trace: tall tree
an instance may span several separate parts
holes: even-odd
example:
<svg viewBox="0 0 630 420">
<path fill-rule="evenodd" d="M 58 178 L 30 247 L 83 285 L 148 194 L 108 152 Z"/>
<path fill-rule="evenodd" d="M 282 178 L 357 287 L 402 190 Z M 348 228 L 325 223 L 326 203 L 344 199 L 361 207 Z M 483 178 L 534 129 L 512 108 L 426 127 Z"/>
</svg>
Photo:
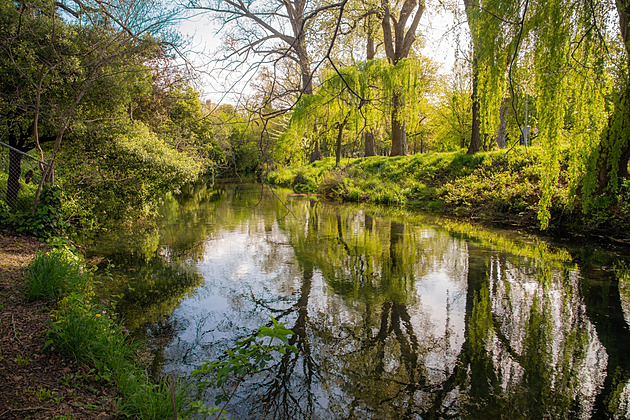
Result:
<svg viewBox="0 0 630 420">
<path fill-rule="evenodd" d="M 464 0 L 466 19 L 471 35 L 472 108 L 472 130 L 467 153 L 473 154 L 487 147 L 485 139 L 494 138 L 495 131 L 500 124 L 499 117 L 501 103 L 504 97 L 506 89 L 505 83 L 509 65 L 514 49 L 518 49 L 521 39 L 514 34 L 514 30 L 519 30 L 523 23 L 518 14 L 522 6 L 519 2 L 500 0 Z"/>
<path fill-rule="evenodd" d="M 275 76 L 280 69 L 280 63 L 288 60 L 296 64 L 301 82 L 298 92 L 288 92 L 294 95 L 311 95 L 313 91 L 313 77 L 312 65 L 314 61 L 307 47 L 307 42 L 313 21 L 323 12 L 337 8 L 343 8 L 347 0 L 332 4 L 326 3 L 320 5 L 306 0 L 275 0 L 269 1 L 255 0 L 251 1 L 235 0 L 190 0 L 189 5 L 194 10 L 211 12 L 219 20 L 226 35 L 226 55 L 221 57 L 222 67 L 231 71 L 237 69 L 241 72 L 243 68 L 254 69 L 267 66 L 272 67 Z M 321 158 L 316 125 L 313 134 L 311 161 Z"/>
<path fill-rule="evenodd" d="M 416 38 L 416 33 L 419 22 L 425 10 L 425 0 L 404 0 L 399 10 L 387 0 L 383 0 L 381 5 L 383 12 L 382 26 L 383 32 L 384 47 L 388 61 L 395 66 L 403 59 L 408 57 Z M 401 87 L 395 87 L 392 93 L 391 127 L 392 131 L 392 145 L 391 156 L 407 155 L 407 144 L 405 119 L 402 111 L 403 105 Z"/>
<path fill-rule="evenodd" d="M 4 133 L 10 145 L 23 152 L 31 151 L 45 141 L 54 143 L 47 174 L 51 173 L 58 151 L 65 136 L 89 97 L 92 108 L 98 103 L 102 107 L 112 100 L 94 93 L 100 83 L 104 85 L 120 74 L 134 74 L 140 71 L 138 67 L 157 45 L 156 39 L 163 35 L 173 22 L 173 13 L 156 2 L 141 0 L 129 0 L 118 2 L 114 5 L 97 0 L 89 1 L 70 0 L 61 2 L 42 2 L 27 0 L 17 2 L 2 0 L 0 4 L 1 12 L 0 71 L 8 77 L 0 92 L 0 99 L 3 104 L 0 119 L 5 128 Z M 9 185 L 19 185 L 20 163 L 19 153 L 12 153 Z M 6 196 L 10 202 L 14 197 Z"/>
<path fill-rule="evenodd" d="M 472 44 L 472 130 L 467 154 L 473 154 L 481 149 L 482 143 L 480 129 L 480 106 L 478 90 L 478 66 L 479 34 L 475 29 L 475 14 L 479 12 L 480 8 L 480 0 L 464 0 L 465 9 L 467 17 L 467 22 L 471 32 Z"/>
</svg>

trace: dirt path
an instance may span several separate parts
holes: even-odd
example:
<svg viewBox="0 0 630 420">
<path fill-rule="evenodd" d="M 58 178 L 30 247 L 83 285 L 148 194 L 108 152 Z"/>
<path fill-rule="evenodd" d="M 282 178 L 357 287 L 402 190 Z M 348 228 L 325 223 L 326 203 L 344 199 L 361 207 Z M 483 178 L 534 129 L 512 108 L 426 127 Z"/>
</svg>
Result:
<svg viewBox="0 0 630 420">
<path fill-rule="evenodd" d="M 46 349 L 46 326 L 51 322 L 50 311 L 53 303 L 44 301 L 26 302 L 23 298 L 22 287 L 25 276 L 25 268 L 37 251 L 45 248 L 45 244 L 33 238 L 0 231 L 0 419 L 107 419 L 116 418 L 113 392 L 111 388 L 94 380 L 87 367 L 77 365 L 74 361 L 57 356 L 49 345 Z"/>
</svg>

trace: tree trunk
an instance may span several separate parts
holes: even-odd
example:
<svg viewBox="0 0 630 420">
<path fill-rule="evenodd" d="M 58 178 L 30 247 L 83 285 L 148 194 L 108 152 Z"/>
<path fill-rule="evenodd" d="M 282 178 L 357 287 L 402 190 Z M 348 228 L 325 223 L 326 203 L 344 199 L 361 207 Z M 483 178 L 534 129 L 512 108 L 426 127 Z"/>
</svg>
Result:
<svg viewBox="0 0 630 420">
<path fill-rule="evenodd" d="M 319 142 L 317 138 L 314 138 L 313 143 L 312 151 L 309 156 L 309 163 L 312 163 L 323 158 L 319 147 Z M 317 135 L 317 132 L 315 132 L 314 135 Z"/>
<path fill-rule="evenodd" d="M 7 204 L 12 205 L 16 201 L 20 188 L 21 166 L 22 156 L 23 155 L 9 148 L 9 170 L 7 184 L 6 198 Z"/>
<path fill-rule="evenodd" d="M 499 125 L 497 129 L 496 142 L 500 149 L 504 149 L 507 147 L 506 134 L 507 124 L 508 102 L 505 98 L 501 103 L 499 115 L 500 119 Z"/>
<path fill-rule="evenodd" d="M 388 2 L 383 0 L 382 5 L 383 14 L 381 23 L 383 32 L 383 45 L 389 62 L 394 66 L 403 59 L 409 56 L 412 47 L 416 39 L 415 34 L 420 20 L 425 9 L 425 0 L 404 0 L 397 17 L 390 14 L 390 6 Z M 401 112 L 404 107 L 400 92 L 394 92 L 392 99 L 392 114 L 391 118 L 392 130 L 392 145 L 391 156 L 404 156 L 407 152 L 405 119 Z"/>
<path fill-rule="evenodd" d="M 472 64 L 473 68 L 472 91 L 472 128 L 471 139 L 467 153 L 472 154 L 479 152 L 482 147 L 482 143 L 480 129 L 480 108 L 478 90 L 478 78 L 477 59 L 473 57 L 473 62 Z"/>
<path fill-rule="evenodd" d="M 313 94 L 312 76 L 311 73 L 310 64 L 307 53 L 302 43 L 300 43 L 296 48 L 299 61 L 302 85 L 302 94 L 309 95 Z M 309 164 L 322 159 L 322 155 L 319 144 L 317 124 L 316 122 L 313 127 L 312 140 L 312 150 L 309 156 Z"/>
<path fill-rule="evenodd" d="M 609 192 L 616 193 L 618 186 L 617 177 L 628 177 L 628 165 L 630 157 L 630 74 L 626 74 L 625 86 L 621 92 L 613 114 L 609 118 L 608 126 L 603 135 L 598 149 L 597 166 L 597 185 L 596 194 L 602 193 L 610 188 Z M 616 0 L 616 6 L 619 17 L 619 23 L 623 42 L 625 47 L 627 57 L 630 61 L 630 29 L 629 25 L 630 5 L 630 0 Z"/>
<path fill-rule="evenodd" d="M 348 121 L 349 114 L 348 116 L 347 114 L 343 122 L 338 124 L 338 132 L 336 144 L 336 165 L 334 166 L 338 167 L 340 163 L 342 151 L 342 147 L 343 131 Z"/>
<path fill-rule="evenodd" d="M 373 132 L 369 129 L 366 129 L 368 130 L 364 133 L 365 151 L 365 155 L 366 157 L 370 156 L 374 156 L 376 155 L 375 150 L 375 137 Z"/>
<path fill-rule="evenodd" d="M 322 154 L 320 150 L 318 135 L 318 131 L 317 124 L 316 122 L 313 127 L 312 140 L 312 145 L 311 152 L 309 156 L 309 163 L 312 163 L 318 160 L 322 160 Z"/>
<path fill-rule="evenodd" d="M 376 50 L 374 42 L 374 29 L 372 20 L 374 16 L 370 15 L 368 19 L 366 54 L 367 60 L 373 60 L 375 56 Z M 364 141 L 365 151 L 364 156 L 375 156 L 375 137 L 370 127 L 367 127 L 364 136 Z"/>
<path fill-rule="evenodd" d="M 366 32 L 367 32 L 366 54 L 366 58 L 368 61 L 374 59 L 376 52 L 375 44 L 374 41 L 375 31 L 372 20 L 374 15 L 369 15 L 367 23 L 368 27 Z"/>
<path fill-rule="evenodd" d="M 395 93 L 393 97 L 393 107 L 391 116 L 392 134 L 392 143 L 391 156 L 405 156 L 407 152 L 406 123 L 403 116 L 400 116 L 403 105 L 401 102 L 399 94 Z"/>
<path fill-rule="evenodd" d="M 307 51 L 304 47 L 303 42 L 299 42 L 301 43 L 296 47 L 296 51 L 299 63 L 301 78 L 302 90 L 303 94 L 309 95 L 313 94 L 312 76 L 311 74 L 310 63 Z"/>
<path fill-rule="evenodd" d="M 618 187 L 617 178 L 624 178 L 628 176 L 628 165 L 630 157 L 630 86 L 627 85 L 621 94 L 613 112 L 609 119 L 608 126 L 604 132 L 599 147 L 597 161 L 597 185 L 596 194 L 604 193 L 609 188 L 611 193 L 615 193 Z"/>
</svg>

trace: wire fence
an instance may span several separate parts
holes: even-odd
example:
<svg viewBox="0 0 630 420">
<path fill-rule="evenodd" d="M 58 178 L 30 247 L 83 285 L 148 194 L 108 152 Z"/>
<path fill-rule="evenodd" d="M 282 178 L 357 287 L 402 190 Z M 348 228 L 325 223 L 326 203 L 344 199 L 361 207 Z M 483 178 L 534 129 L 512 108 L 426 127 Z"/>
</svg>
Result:
<svg viewBox="0 0 630 420">
<path fill-rule="evenodd" d="M 0 209 L 4 207 L 12 212 L 29 212 L 34 210 L 34 206 L 36 193 L 42 179 L 43 174 L 49 164 L 4 143 L 0 142 Z"/>
</svg>

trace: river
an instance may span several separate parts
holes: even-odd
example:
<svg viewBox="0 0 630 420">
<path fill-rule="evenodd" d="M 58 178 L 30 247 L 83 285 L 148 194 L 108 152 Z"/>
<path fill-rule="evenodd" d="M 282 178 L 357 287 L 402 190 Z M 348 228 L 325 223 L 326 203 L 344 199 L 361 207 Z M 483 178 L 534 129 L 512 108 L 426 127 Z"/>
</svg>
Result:
<svg viewBox="0 0 630 420">
<path fill-rule="evenodd" d="M 577 243 L 554 245 L 533 236 L 483 227 L 394 208 L 328 203 L 317 198 L 270 191 L 254 184 L 227 184 L 214 187 L 198 186 L 186 188 L 178 197 L 166 197 L 157 221 L 118 229 L 99 239 L 88 255 L 99 262 L 99 271 L 127 327 L 153 347 L 155 371 L 185 378 L 205 360 L 216 360 L 240 338 L 251 336 L 273 316 L 293 331 L 290 341 L 300 352 L 275 356 L 269 369 L 246 378 L 226 407 L 230 418 L 313 419 L 517 418 L 630 418 L 630 272 L 626 252 Z M 200 396 L 211 406 L 220 390 L 209 388 Z"/>
</svg>

